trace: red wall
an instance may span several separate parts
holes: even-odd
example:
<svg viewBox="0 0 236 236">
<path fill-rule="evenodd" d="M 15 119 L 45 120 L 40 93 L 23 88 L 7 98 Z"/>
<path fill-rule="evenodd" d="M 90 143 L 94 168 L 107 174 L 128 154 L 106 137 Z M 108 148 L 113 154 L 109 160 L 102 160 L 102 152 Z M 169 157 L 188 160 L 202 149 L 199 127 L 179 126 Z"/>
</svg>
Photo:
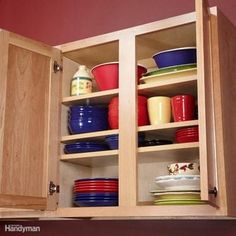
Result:
<svg viewBox="0 0 236 236">
<path fill-rule="evenodd" d="M 49 44 L 55 45 L 124 28 L 161 19 L 194 10 L 194 0 L 0 0 L 0 27 Z M 229 236 L 236 236 L 236 221 L 227 221 L 163 221 L 155 220 L 156 221 L 74 221 L 52 222 L 37 222 L 32 224 L 41 226 L 43 235 L 83 235 L 90 236 L 110 235 L 137 236 L 143 235 L 150 236 L 154 235 L 163 236 L 183 236 L 187 235 L 196 236 L 200 235 Z M 211 5 L 218 5 L 236 26 L 236 0 L 210 0 Z M 3 235 L 4 222 L 0 222 L 0 235 Z"/>
<path fill-rule="evenodd" d="M 67 42 L 116 30 L 173 16 L 194 10 L 194 0 L 37 0 L 0 0 L 0 27 L 47 43 L 51 45 L 56 45 Z M 209 0 L 211 5 L 218 5 L 236 26 L 236 0 Z"/>
</svg>

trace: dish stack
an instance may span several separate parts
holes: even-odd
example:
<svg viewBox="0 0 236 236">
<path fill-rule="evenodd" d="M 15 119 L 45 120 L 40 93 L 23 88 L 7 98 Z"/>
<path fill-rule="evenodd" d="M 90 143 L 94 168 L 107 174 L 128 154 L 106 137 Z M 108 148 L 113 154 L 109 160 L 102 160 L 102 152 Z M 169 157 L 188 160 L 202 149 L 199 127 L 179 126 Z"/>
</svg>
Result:
<svg viewBox="0 0 236 236">
<path fill-rule="evenodd" d="M 85 141 L 83 142 L 77 142 L 69 144 L 66 144 L 64 148 L 64 153 L 67 154 L 77 153 L 90 152 L 101 151 L 108 150 L 108 148 L 107 144 L 102 142 L 89 141 Z"/>
<path fill-rule="evenodd" d="M 205 202 L 200 199 L 200 184 L 199 165 L 196 163 L 173 163 L 168 166 L 169 174 L 170 175 L 158 176 L 155 178 L 155 182 L 158 187 L 158 189 L 150 191 L 155 199 L 154 202 L 155 205 L 179 205 L 204 204 Z"/>
<path fill-rule="evenodd" d="M 117 206 L 118 204 L 118 179 L 116 178 L 87 178 L 85 179 L 81 179 L 75 180 L 74 184 L 73 195 L 73 202 L 76 206 L 85 207 L 106 206 Z"/>
<path fill-rule="evenodd" d="M 175 132 L 175 137 L 176 143 L 180 143 L 193 142 L 197 142 L 199 141 L 199 137 L 198 126 L 194 126 L 194 127 L 183 128 L 179 129 Z"/>
<path fill-rule="evenodd" d="M 163 81 L 170 78 L 180 78 L 184 76 L 188 76 L 195 75 L 197 72 L 197 66 L 196 47 L 184 47 L 180 48 L 176 48 L 159 52 L 158 52 L 152 56 L 153 60 L 154 60 L 156 65 L 157 65 L 157 69 L 153 71 L 152 71 L 142 75 L 144 76 L 140 79 L 140 82 L 145 83 L 150 83 L 157 82 L 162 80 Z"/>
<path fill-rule="evenodd" d="M 73 105 L 75 106 L 70 106 L 68 113 L 68 127 L 70 134 L 77 134 L 91 132 L 106 130 L 108 129 L 108 108 L 102 105 Z"/>
</svg>

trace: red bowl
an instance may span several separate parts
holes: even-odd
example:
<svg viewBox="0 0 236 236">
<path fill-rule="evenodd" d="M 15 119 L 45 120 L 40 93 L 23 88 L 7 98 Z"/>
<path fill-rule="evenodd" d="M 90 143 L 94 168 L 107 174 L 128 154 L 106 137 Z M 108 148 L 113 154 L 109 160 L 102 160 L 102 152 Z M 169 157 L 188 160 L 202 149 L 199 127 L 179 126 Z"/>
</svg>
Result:
<svg viewBox="0 0 236 236">
<path fill-rule="evenodd" d="M 115 89 L 119 87 L 119 63 L 117 62 L 107 62 L 109 63 L 104 63 L 96 66 L 92 68 L 91 72 L 93 75 L 97 84 L 98 88 L 101 90 L 106 90 Z M 137 83 L 139 83 L 139 79 L 143 76 L 141 75 L 147 72 L 147 69 L 144 67 L 139 65 L 137 67 Z"/>
<path fill-rule="evenodd" d="M 110 102 L 108 108 L 108 119 L 109 125 L 111 129 L 117 129 L 119 128 L 119 124 L 118 119 L 119 121 L 119 108 L 118 110 L 119 104 L 118 97 L 114 97 Z M 142 126 L 147 125 L 149 124 L 149 120 L 147 106 L 147 98 L 143 96 L 138 96 L 138 126 Z"/>
</svg>

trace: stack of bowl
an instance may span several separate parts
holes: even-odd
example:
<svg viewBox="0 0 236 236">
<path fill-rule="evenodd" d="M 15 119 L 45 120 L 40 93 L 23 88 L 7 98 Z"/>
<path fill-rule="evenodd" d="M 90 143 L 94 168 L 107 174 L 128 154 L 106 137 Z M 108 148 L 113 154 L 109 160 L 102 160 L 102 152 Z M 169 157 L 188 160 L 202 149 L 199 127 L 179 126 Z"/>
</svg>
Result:
<svg viewBox="0 0 236 236">
<path fill-rule="evenodd" d="M 119 127 L 119 106 L 119 102 L 118 97 L 114 97 L 110 102 L 108 108 L 108 117 L 109 125 L 111 129 L 118 129 Z M 147 125 L 149 124 L 149 120 L 147 108 L 147 98 L 143 96 L 138 96 L 138 126 L 142 126 Z"/>
<path fill-rule="evenodd" d="M 114 89 L 118 88 L 119 82 L 119 63 L 117 62 L 110 62 L 106 63 L 100 64 L 92 68 L 91 72 L 93 75 L 98 86 L 99 90 L 107 90 Z M 141 75 L 147 72 L 147 69 L 144 67 L 139 65 L 137 67 L 137 83 L 139 83 L 139 79 L 143 76 Z"/>
<path fill-rule="evenodd" d="M 72 106 L 69 108 L 68 115 L 68 124 L 69 132 L 72 134 L 76 134 L 90 132 L 99 131 L 108 129 L 108 111 L 107 107 L 98 105 L 80 105 L 76 106 Z"/>
<path fill-rule="evenodd" d="M 199 141 L 199 137 L 198 126 L 194 126 L 192 127 L 182 128 L 177 130 L 175 133 L 175 141 L 178 143 L 195 142 L 197 142 Z"/>
<path fill-rule="evenodd" d="M 74 185 L 73 203 L 77 206 L 85 207 L 104 206 L 117 206 L 118 204 L 118 179 L 116 178 L 88 178 L 84 179 L 79 179 L 75 180 Z"/>
</svg>

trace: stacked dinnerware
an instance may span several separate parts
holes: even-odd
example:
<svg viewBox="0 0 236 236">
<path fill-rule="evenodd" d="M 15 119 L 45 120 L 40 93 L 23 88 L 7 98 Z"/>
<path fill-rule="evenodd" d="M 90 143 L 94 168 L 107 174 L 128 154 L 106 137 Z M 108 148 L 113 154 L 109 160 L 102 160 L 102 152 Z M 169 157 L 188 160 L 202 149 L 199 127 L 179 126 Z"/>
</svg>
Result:
<svg viewBox="0 0 236 236">
<path fill-rule="evenodd" d="M 118 149 L 119 147 L 119 135 L 117 134 L 113 135 L 110 135 L 106 136 L 105 140 L 110 149 Z M 143 133 L 139 133 L 138 136 L 138 146 L 142 146 L 142 145 L 145 141 L 145 134 Z"/>
<path fill-rule="evenodd" d="M 72 106 L 69 108 L 68 115 L 68 127 L 71 134 L 76 134 L 90 132 L 99 131 L 108 129 L 108 111 L 107 107 L 99 105 L 78 105 L 76 106 Z"/>
<path fill-rule="evenodd" d="M 66 154 L 79 153 L 88 152 L 101 151 L 108 150 L 108 147 L 106 143 L 101 142 L 97 142 L 93 141 L 94 142 L 89 141 L 83 142 L 77 142 L 70 144 L 66 144 L 64 148 L 64 153 Z"/>
<path fill-rule="evenodd" d="M 193 142 L 197 142 L 199 141 L 199 137 L 198 126 L 193 126 L 195 127 L 190 127 L 178 129 L 175 133 L 175 139 L 176 143 L 180 143 Z"/>
<path fill-rule="evenodd" d="M 118 179 L 116 178 L 88 178 L 84 179 L 79 179 L 75 180 L 74 185 L 73 203 L 77 206 L 85 207 L 106 206 L 117 206 L 118 204 Z"/>
<path fill-rule="evenodd" d="M 200 199 L 200 172 L 198 163 L 171 163 L 168 167 L 169 175 L 159 176 L 155 177 L 155 182 L 158 188 L 151 191 L 151 193 L 155 199 L 154 202 L 155 205 L 180 205 L 197 204 L 201 204 L 206 203 Z"/>
</svg>

